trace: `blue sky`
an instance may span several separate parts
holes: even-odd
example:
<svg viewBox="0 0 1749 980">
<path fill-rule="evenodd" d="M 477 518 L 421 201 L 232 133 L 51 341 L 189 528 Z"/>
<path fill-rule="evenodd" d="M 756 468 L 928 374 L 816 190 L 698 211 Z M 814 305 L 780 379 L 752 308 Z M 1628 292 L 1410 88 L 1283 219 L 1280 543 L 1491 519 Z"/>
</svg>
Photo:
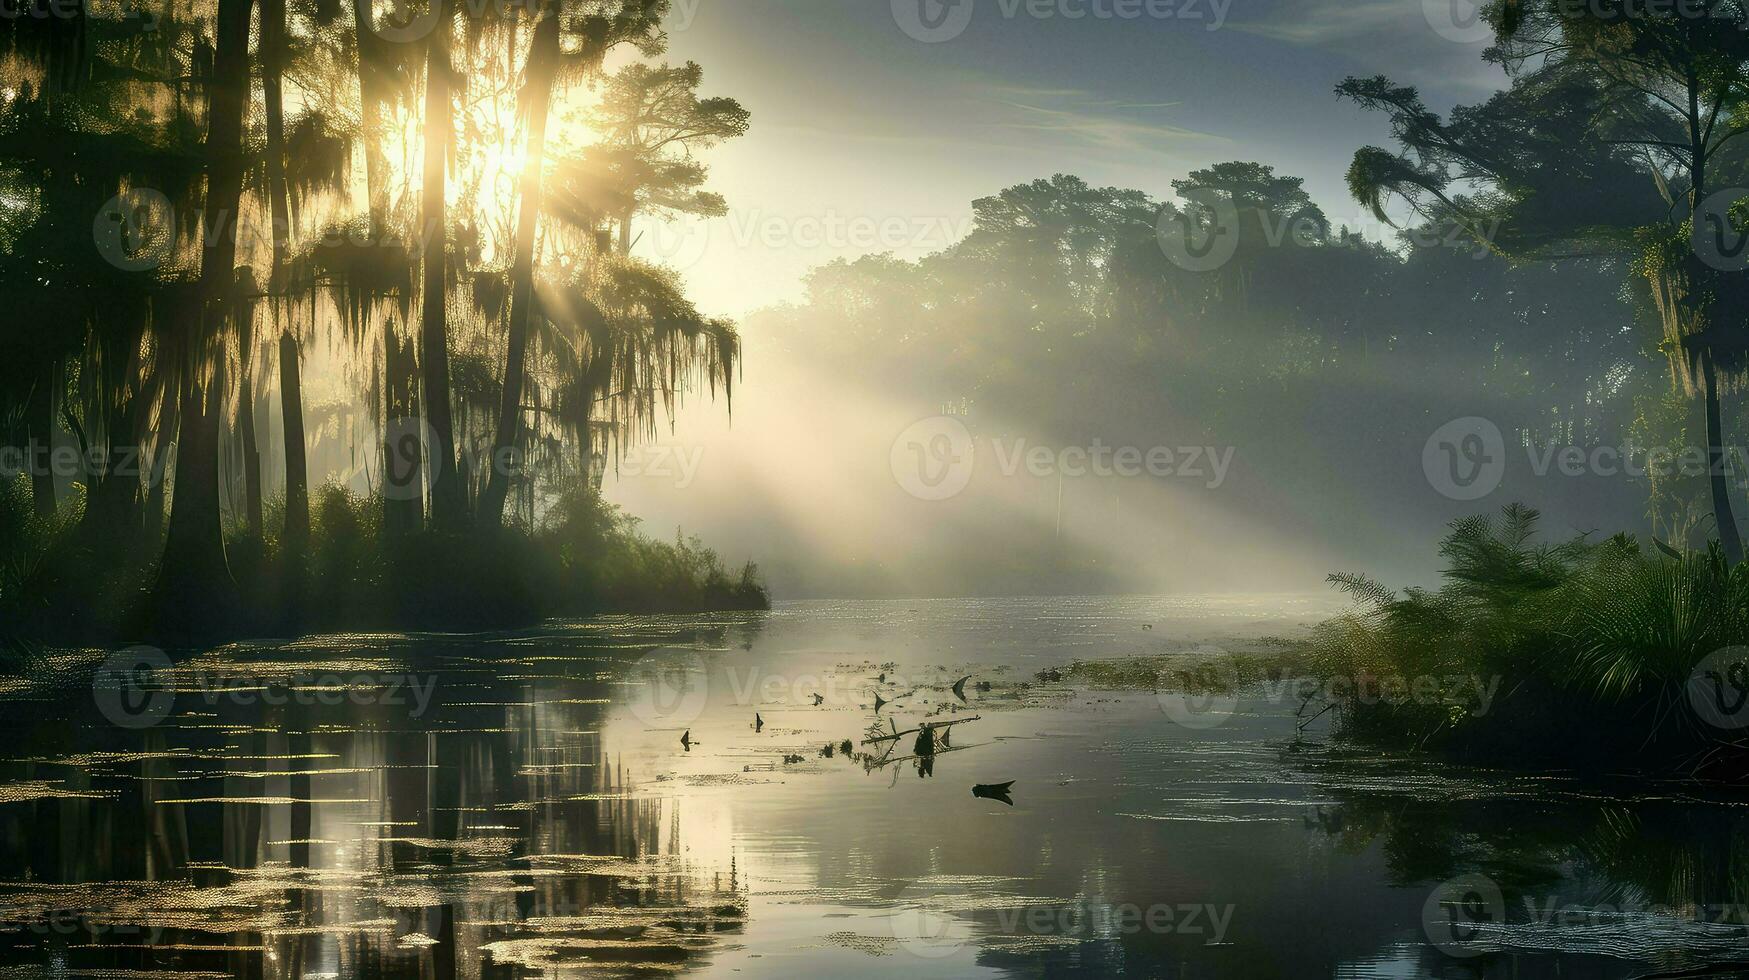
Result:
<svg viewBox="0 0 1749 980">
<path fill-rule="evenodd" d="M 1388 139 L 1381 122 L 1334 98 L 1331 90 L 1345 75 L 1381 73 L 1418 86 L 1437 109 L 1483 97 L 1501 81 L 1466 28 L 1474 7 L 1463 0 L 946 0 L 817 0 L 675 0 L 669 60 L 701 62 L 708 92 L 735 96 L 754 113 L 749 136 L 712 152 L 713 186 L 729 198 L 731 215 L 681 230 L 649 229 L 639 249 L 682 266 L 704 308 L 734 315 L 798 296 L 802 274 L 827 260 L 885 250 L 912 257 L 943 247 L 965 230 L 972 200 L 1019 182 L 1060 172 L 1169 197 L 1171 181 L 1196 168 L 1227 160 L 1256 160 L 1305 178 L 1313 196 L 1337 222 L 1360 216 L 1343 189 L 1342 176 L 1355 147 Z M 926 44 L 907 33 L 906 24 L 964 24 L 949 40 Z"/>
</svg>

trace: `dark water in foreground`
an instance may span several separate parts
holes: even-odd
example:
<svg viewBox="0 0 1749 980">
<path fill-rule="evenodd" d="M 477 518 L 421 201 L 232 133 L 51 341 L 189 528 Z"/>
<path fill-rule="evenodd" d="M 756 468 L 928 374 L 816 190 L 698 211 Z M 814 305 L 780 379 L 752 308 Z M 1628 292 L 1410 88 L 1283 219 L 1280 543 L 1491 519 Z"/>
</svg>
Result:
<svg viewBox="0 0 1749 980">
<path fill-rule="evenodd" d="M 691 973 L 751 976 L 1125 975 L 1159 977 L 1627 977 L 1749 957 L 1749 813 L 1740 799 L 1635 777 L 1604 785 L 1551 775 L 1506 775 L 1333 749 L 1317 724 L 1296 740 L 1294 705 L 1252 699 L 1217 727 L 1185 727 L 1150 694 L 1097 692 L 1033 676 L 1070 660 L 1223 645 L 1303 628 L 1329 608 L 1287 597 L 1267 600 L 1023 600 L 788 604 L 768 615 L 604 620 L 494 638 L 340 636 L 292 645 L 226 647 L 144 673 L 126 670 L 153 653 L 67 655 L 0 690 L 0 977 L 548 977 Z M 974 716 L 930 762 L 859 743 L 879 726 Z M 973 785 L 1011 781 L 1013 806 L 972 795 Z M 963 706 L 948 686 L 970 673 Z"/>
</svg>

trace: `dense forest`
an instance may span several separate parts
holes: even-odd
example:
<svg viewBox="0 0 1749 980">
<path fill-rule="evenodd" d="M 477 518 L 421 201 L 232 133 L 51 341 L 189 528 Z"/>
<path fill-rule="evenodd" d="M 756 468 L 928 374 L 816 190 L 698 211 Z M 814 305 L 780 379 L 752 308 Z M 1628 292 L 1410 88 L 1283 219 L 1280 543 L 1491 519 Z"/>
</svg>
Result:
<svg viewBox="0 0 1749 980">
<path fill-rule="evenodd" d="M 920 521 L 951 513 L 905 568 L 937 588 L 1024 594 L 1083 590 L 1143 592 L 1200 583 L 1181 566 L 1201 564 L 1209 582 L 1290 581 L 1280 562 L 1306 554 L 1323 563 L 1380 563 L 1398 575 L 1424 567 L 1433 554 L 1407 554 L 1402 539 L 1429 540 L 1451 519 L 1519 500 L 1546 510 L 1561 528 L 1636 530 L 1702 548 L 1712 528 L 1707 480 L 1692 467 L 1571 477 L 1531 465 L 1559 447 L 1618 447 L 1642 460 L 1646 448 L 1700 446 L 1699 403 L 1674 386 L 1650 284 L 1629 254 L 1518 257 L 1441 220 L 1354 229 L 1330 221 L 1294 177 L 1248 161 L 1195 170 L 1174 184 L 1176 202 L 1062 175 L 1015 186 L 973 203 L 973 232 L 950 248 L 913 262 L 885 254 L 827 264 L 810 275 L 806 301 L 749 318 L 747 344 L 763 358 L 817 366 L 896 402 L 962 414 L 979 435 L 1022 434 L 1035 444 L 1231 447 L 1230 471 L 1218 485 L 1174 480 L 1166 516 L 1208 512 L 1207 523 L 1174 518 L 1172 534 L 1189 560 L 1165 577 L 1149 549 L 1171 547 L 1143 534 L 1139 481 L 1105 480 L 1109 492 L 1070 487 L 1068 505 L 1090 511 L 1118 506 L 1120 490 L 1137 503 L 1106 528 L 1084 514 L 1082 535 L 1058 533 L 1075 517 L 1052 512 L 1054 485 L 1035 488 L 1044 505 L 1019 517 L 976 480 L 966 496 L 984 503 L 905 514 Z M 1435 492 L 1422 468 L 1423 450 L 1440 425 L 1468 416 L 1492 420 L 1513 444 L 1502 484 L 1486 501 L 1454 501 Z M 1212 222 L 1218 209 L 1235 230 L 1231 258 L 1214 270 L 1190 267 L 1162 244 L 1181 220 Z M 1282 547 L 1262 570 L 1246 547 L 1219 545 L 1241 526 Z M 1737 433 L 1742 411 L 1728 402 L 1724 415 Z M 863 585 L 849 573 L 833 584 Z"/>
<path fill-rule="evenodd" d="M 497 623 L 625 605 L 764 604 L 752 568 L 732 577 L 698 542 L 649 542 L 593 492 L 603 458 L 646 436 L 687 392 L 729 399 L 740 356 L 735 326 L 698 311 L 675 272 L 630 257 L 639 222 L 722 211 L 697 152 L 746 132 L 750 115 L 732 99 L 701 94 L 702 68 L 661 62 L 667 0 L 520 5 L 436 5 L 416 18 L 330 2 L 223 0 L 155 5 L 75 5 L 70 18 L 37 6 L 5 19 L 0 88 L 0 302 L 10 313 L 0 344 L 0 409 L 15 459 L 0 501 L 0 531 L 10 542 L 0 601 L 16 635 L 185 635 L 417 620 Z"/>
</svg>

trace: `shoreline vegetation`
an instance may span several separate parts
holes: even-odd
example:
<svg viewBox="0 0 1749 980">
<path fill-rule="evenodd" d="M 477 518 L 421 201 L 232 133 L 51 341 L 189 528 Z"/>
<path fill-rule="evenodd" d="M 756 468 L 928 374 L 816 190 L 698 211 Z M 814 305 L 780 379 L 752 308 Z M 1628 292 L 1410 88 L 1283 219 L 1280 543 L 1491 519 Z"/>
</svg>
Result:
<svg viewBox="0 0 1749 980">
<path fill-rule="evenodd" d="M 653 438 L 690 398 L 730 406 L 743 361 L 736 324 L 699 308 L 679 270 L 634 254 L 639 239 L 666 221 L 726 214 L 727 200 L 710 188 L 706 151 L 748 133 L 752 115 L 732 97 L 709 91 L 701 65 L 667 61 L 669 0 L 610 0 L 489 10 L 438 4 L 411 34 L 364 3 L 311 10 L 249 0 L 152 11 L 70 9 L 52 16 L 0 17 L 8 80 L 0 91 L 0 306 L 11 313 L 0 342 L 0 610 L 0 644 L 153 642 L 169 645 L 404 624 L 435 630 L 520 626 L 552 615 L 757 605 L 767 601 L 752 567 L 735 574 L 696 539 L 654 542 L 596 499 L 600 465 Z"/>
<path fill-rule="evenodd" d="M 662 541 L 643 534 L 637 521 L 590 490 L 567 493 L 534 526 L 511 522 L 500 528 L 444 533 L 428 530 L 385 532 L 383 500 L 330 485 L 314 494 L 310 535 L 301 561 L 293 561 L 277 537 L 232 530 L 225 543 L 235 594 L 199 609 L 167 610 L 158 605 L 151 586 L 160 577 L 160 548 L 146 539 L 133 542 L 90 534 L 77 496 L 46 516 L 33 510 L 28 480 L 0 485 L 0 536 L 13 543 L 9 561 L 0 566 L 0 652 L 14 653 L 49 644 L 110 645 L 141 640 L 176 645 L 234 640 L 240 637 L 387 629 L 479 631 L 525 627 L 552 618 L 606 614 L 768 610 L 770 595 L 752 562 L 733 570 L 695 536 Z"/>
<path fill-rule="evenodd" d="M 1355 610 L 1319 624 L 1306 640 L 1267 640 L 1259 651 L 1073 662 L 1064 676 L 1096 686 L 1244 697 L 1263 686 L 1298 707 L 1302 730 L 1326 714 L 1333 738 L 1362 747 L 1433 752 L 1462 761 L 1502 767 L 1554 767 L 1595 772 L 1650 768 L 1674 776 L 1741 782 L 1749 775 L 1749 741 L 1729 712 L 1749 642 L 1749 570 L 1729 564 L 1716 544 L 1706 552 L 1681 552 L 1658 540 L 1647 546 L 1627 535 L 1544 540 L 1536 510 L 1512 504 L 1498 514 L 1455 521 L 1440 546 L 1445 582 L 1438 590 L 1389 588 L 1362 575 L 1332 574 L 1330 582 L 1356 600 Z M 1709 679 L 1720 687 L 1724 725 L 1701 710 Z"/>
</svg>

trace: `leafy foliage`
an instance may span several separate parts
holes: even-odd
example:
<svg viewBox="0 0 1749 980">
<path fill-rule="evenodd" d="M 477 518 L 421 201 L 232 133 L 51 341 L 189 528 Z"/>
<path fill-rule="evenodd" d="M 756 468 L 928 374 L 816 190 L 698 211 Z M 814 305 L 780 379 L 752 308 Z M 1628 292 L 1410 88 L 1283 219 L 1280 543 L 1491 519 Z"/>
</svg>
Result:
<svg viewBox="0 0 1749 980">
<path fill-rule="evenodd" d="M 1390 741 L 1405 740 L 1504 759 L 1555 757 L 1609 764 L 1629 755 L 1651 752 L 1668 759 L 1696 758 L 1718 743 L 1689 712 L 1684 688 L 1697 665 L 1715 651 L 1749 642 L 1749 571 L 1728 566 L 1717 548 L 1698 553 L 1646 551 L 1625 535 L 1593 543 L 1581 536 L 1557 541 L 1537 540 L 1537 512 L 1514 504 L 1495 517 L 1472 517 L 1454 523 L 1440 550 L 1447 561 L 1443 588 L 1392 591 L 1357 575 L 1332 575 L 1332 582 L 1358 599 L 1357 610 L 1319 626 L 1308 657 L 1313 673 L 1328 678 L 1484 678 L 1498 680 L 1499 701 L 1487 706 L 1475 698 L 1346 698 L 1336 705 L 1348 733 Z"/>
</svg>

